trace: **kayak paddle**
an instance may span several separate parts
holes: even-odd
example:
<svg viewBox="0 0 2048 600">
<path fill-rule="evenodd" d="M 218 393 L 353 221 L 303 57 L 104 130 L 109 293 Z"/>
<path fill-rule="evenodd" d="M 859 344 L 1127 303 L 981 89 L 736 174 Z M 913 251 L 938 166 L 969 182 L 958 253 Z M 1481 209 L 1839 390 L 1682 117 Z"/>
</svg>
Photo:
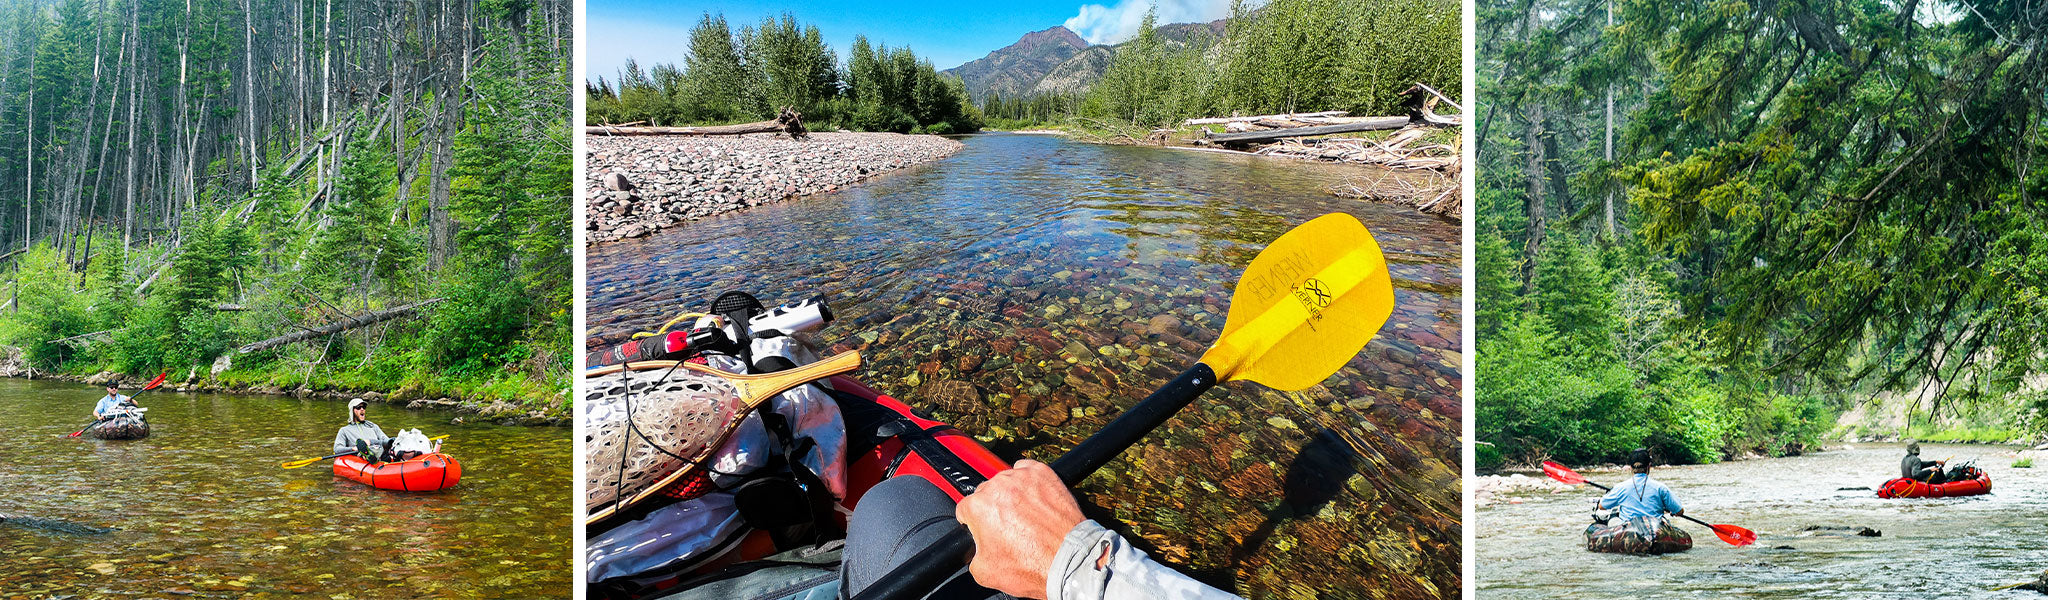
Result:
<svg viewBox="0 0 2048 600">
<path fill-rule="evenodd" d="M 777 395 L 815 381 L 857 369 L 862 363 L 857 351 L 848 351 L 795 368 L 763 374 L 736 374 L 695 363 L 672 361 L 638 361 L 585 371 L 586 412 L 614 401 L 628 403 L 611 418 L 592 418 L 586 413 L 585 428 L 594 432 L 615 424 L 628 430 L 624 442 L 630 443 L 635 434 L 663 456 L 664 469 L 652 470 L 645 476 L 655 481 L 628 494 L 626 479 L 627 443 L 592 447 L 585 458 L 592 482 L 586 490 L 586 525 L 595 525 L 686 477 L 699 475 L 710 463 L 710 458 L 740 426 L 748 414 Z M 651 428 L 649 414 L 660 415 L 659 411 L 642 410 L 637 415 L 628 399 L 631 395 L 656 391 L 659 387 L 633 383 L 637 373 L 661 371 L 658 377 L 666 381 L 676 368 L 703 375 L 683 375 L 700 382 L 688 384 L 730 387 L 715 394 L 714 406 L 698 406 L 695 419 L 661 424 L 668 429 L 656 435 L 665 442 L 656 445 L 642 428 Z M 618 380 L 597 379 L 624 372 Z M 617 469 L 607 476 L 599 469 Z M 617 395 L 609 395 L 613 385 Z"/>
<path fill-rule="evenodd" d="M 1269 244 L 1249 263 L 1234 290 L 1225 328 L 1197 363 L 1050 464 L 1068 486 L 1075 485 L 1180 411 L 1202 393 L 1223 381 L 1253 381 L 1281 391 L 1298 391 L 1322 382 L 1356 356 L 1390 317 L 1394 301 L 1391 280 L 1381 250 L 1369 231 L 1353 216 L 1335 212 L 1300 225 Z M 975 544 L 965 528 L 956 528 L 854 597 L 858 600 L 906 600 L 926 594 L 962 569 Z"/>
<path fill-rule="evenodd" d="M 355 451 L 348 451 L 322 457 L 310 458 L 283 462 L 279 465 L 285 469 L 294 469 L 304 467 L 319 461 L 355 454 Z M 429 439 L 428 441 L 440 441 L 450 436 L 448 435 L 441 435 Z"/>
<path fill-rule="evenodd" d="M 161 373 L 145 385 L 141 390 L 137 391 L 136 395 L 152 390 L 162 385 L 166 379 L 168 372 L 166 371 Z M 97 424 L 104 419 L 96 419 L 94 422 L 90 423 L 83 428 L 66 436 L 73 438 L 78 437 L 95 424 Z M 136 396 L 129 396 L 131 401 Z"/>
<path fill-rule="evenodd" d="M 1723 541 L 1734 546 L 1746 546 L 1755 543 L 1757 536 L 1754 532 L 1738 526 L 1723 524 L 1711 524 L 1687 515 L 1678 514 L 1674 515 L 1708 527 Z M 1542 469 L 1546 475 L 1558 481 L 1569 484 L 1587 484 L 1603 490 L 1611 490 L 1610 487 L 1589 481 L 1579 474 L 1560 464 L 1550 461 L 1544 461 Z"/>
</svg>

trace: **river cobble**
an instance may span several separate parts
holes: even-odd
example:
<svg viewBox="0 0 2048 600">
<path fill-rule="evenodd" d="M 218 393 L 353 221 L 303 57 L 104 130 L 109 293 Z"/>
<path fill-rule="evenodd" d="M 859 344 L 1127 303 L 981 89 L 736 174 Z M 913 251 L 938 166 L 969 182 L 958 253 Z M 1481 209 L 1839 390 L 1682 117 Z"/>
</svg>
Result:
<svg viewBox="0 0 2048 600">
<path fill-rule="evenodd" d="M 805 141 L 772 134 L 708 137 L 589 137 L 586 189 L 587 239 L 593 243 L 640 237 L 656 231 L 712 216 L 810 194 L 832 192 L 875 175 L 936 160 L 961 149 L 961 142 L 937 136 L 841 132 L 811 134 Z"/>
</svg>

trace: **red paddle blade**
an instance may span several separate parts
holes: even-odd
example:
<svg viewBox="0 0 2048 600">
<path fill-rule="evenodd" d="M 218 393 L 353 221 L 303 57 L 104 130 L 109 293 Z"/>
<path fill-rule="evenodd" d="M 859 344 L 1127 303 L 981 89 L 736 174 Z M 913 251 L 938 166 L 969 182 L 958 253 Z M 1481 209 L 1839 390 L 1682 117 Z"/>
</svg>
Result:
<svg viewBox="0 0 2048 600">
<path fill-rule="evenodd" d="M 1562 465 L 1551 461 L 1544 461 L 1541 466 L 1544 473 L 1551 478 L 1567 484 L 1581 484 L 1587 481 L 1584 477 Z"/>
<path fill-rule="evenodd" d="M 167 370 L 157 376 L 146 384 L 140 391 L 146 391 L 157 387 L 164 383 L 168 373 Z"/>
<path fill-rule="evenodd" d="M 1739 547 L 1754 544 L 1758 536 L 1753 532 L 1738 526 L 1722 524 L 1716 524 L 1711 526 L 1717 536 L 1728 544 Z"/>
</svg>

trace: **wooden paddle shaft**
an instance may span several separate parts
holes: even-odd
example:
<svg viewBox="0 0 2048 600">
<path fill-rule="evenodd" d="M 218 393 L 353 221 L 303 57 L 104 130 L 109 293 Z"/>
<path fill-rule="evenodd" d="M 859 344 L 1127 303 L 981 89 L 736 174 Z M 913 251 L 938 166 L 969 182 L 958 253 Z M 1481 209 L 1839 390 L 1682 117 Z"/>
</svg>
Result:
<svg viewBox="0 0 2048 600">
<path fill-rule="evenodd" d="M 857 351 L 847 351 L 797 368 L 765 374 L 745 375 L 722 371 L 699 364 L 674 361 L 650 361 L 621 364 L 588 371 L 585 376 L 590 377 L 616 373 L 626 369 L 643 370 L 676 367 L 718 376 L 734 388 L 743 406 L 736 419 L 707 446 L 706 452 L 714 451 L 723 445 L 741 423 L 745 415 L 778 394 L 811 382 L 857 369 L 862 362 Z M 704 456 L 698 456 L 683 467 L 637 493 L 630 495 L 622 494 L 608 506 L 591 512 L 586 517 L 586 525 L 594 525 L 610 518 L 621 509 L 640 502 L 695 471 L 692 465 Z"/>
<path fill-rule="evenodd" d="M 1069 487 L 1077 484 L 1172 417 L 1204 392 L 1218 384 L 1214 370 L 1205 364 L 1197 363 L 1049 465 Z M 965 558 L 975 545 L 966 528 L 956 525 L 944 537 L 899 565 L 856 596 L 853 600 L 907 600 L 928 594 L 945 581 L 954 577 L 965 567 Z"/>
</svg>

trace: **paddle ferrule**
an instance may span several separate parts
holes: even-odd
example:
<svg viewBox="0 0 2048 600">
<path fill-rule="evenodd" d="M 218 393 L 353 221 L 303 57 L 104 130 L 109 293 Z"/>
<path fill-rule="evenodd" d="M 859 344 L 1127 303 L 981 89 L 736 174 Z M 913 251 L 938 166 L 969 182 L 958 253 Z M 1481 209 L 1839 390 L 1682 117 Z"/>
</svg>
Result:
<svg viewBox="0 0 2048 600">
<path fill-rule="evenodd" d="M 1171 418 L 1200 395 L 1218 383 L 1216 373 L 1209 365 L 1199 362 L 1120 415 L 1109 424 L 1051 463 L 1051 467 L 1068 486 L 1076 485 Z"/>
</svg>

